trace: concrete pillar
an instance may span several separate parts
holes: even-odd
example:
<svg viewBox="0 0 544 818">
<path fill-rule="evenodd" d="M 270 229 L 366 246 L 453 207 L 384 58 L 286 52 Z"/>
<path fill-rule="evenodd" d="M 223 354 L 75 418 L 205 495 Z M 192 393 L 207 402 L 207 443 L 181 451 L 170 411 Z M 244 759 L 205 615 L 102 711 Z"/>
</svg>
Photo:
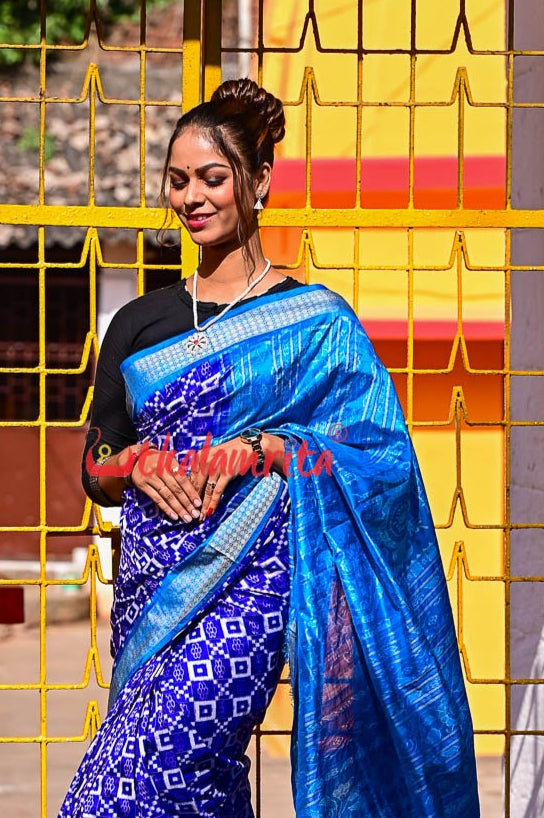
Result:
<svg viewBox="0 0 544 818">
<path fill-rule="evenodd" d="M 511 725 L 514 730 L 544 730 L 544 582 L 521 582 L 511 585 L 510 656 L 512 677 L 532 679 L 541 683 L 513 686 L 511 700 Z M 544 370 L 544 271 L 515 271 L 515 265 L 531 266 L 544 264 L 544 230 L 513 230 L 512 241 L 512 370 Z M 513 427 L 511 439 L 511 519 L 513 523 L 544 523 L 544 427 Z M 542 135 L 544 131 L 544 109 L 518 109 L 513 112 L 512 204 L 514 208 L 544 209 L 544 162 L 542 158 Z M 510 760 L 510 813 L 513 818 L 541 818 L 544 814 L 544 736 L 522 735 L 512 737 Z M 544 576 L 544 528 L 513 530 L 511 545 L 511 572 L 513 576 Z M 511 411 L 513 420 L 544 421 L 544 376 L 519 376 L 512 378 Z M 541 0 L 515 0 L 514 49 L 542 49 L 544 42 L 544 15 Z M 544 102 L 544 57 L 517 57 L 514 75 L 514 100 L 521 102 Z"/>
</svg>

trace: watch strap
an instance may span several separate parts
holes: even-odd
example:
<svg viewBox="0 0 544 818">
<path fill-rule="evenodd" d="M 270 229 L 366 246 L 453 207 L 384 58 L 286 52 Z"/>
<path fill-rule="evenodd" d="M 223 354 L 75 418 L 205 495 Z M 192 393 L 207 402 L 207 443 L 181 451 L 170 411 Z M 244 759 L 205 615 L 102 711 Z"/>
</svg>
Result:
<svg viewBox="0 0 544 818">
<path fill-rule="evenodd" d="M 261 444 L 262 436 L 262 431 L 256 427 L 251 427 L 246 429 L 240 433 L 240 437 L 243 442 L 251 446 L 257 457 L 256 465 L 258 469 L 263 469 L 265 462 L 265 454 Z"/>
</svg>

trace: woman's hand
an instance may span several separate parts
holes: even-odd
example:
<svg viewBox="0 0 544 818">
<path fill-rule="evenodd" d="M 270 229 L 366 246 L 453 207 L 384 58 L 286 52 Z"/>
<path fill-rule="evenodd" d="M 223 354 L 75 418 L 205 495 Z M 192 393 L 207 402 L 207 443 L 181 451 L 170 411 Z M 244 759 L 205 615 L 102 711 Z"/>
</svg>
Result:
<svg viewBox="0 0 544 818">
<path fill-rule="evenodd" d="M 245 474 L 249 471 L 267 476 L 272 468 L 283 474 L 284 442 L 281 437 L 267 433 L 262 433 L 261 444 L 265 457 L 263 469 L 256 469 L 256 456 L 249 444 L 244 442 L 238 437 L 207 449 L 205 458 L 202 450 L 196 460 L 196 465 L 191 474 L 191 481 L 202 500 L 200 521 L 210 516 L 216 509 L 228 483 L 235 477 Z"/>
<path fill-rule="evenodd" d="M 146 446 L 140 451 L 131 470 L 130 464 L 135 455 L 135 446 L 128 447 L 110 458 L 102 465 L 114 468 L 104 468 L 99 478 L 100 487 L 111 497 L 120 496 L 128 483 L 147 494 L 165 514 L 174 520 L 181 519 L 187 523 L 203 520 L 214 512 L 218 505 L 227 485 L 233 478 L 250 472 L 266 475 L 273 469 L 282 473 L 285 453 L 283 438 L 263 432 L 261 442 L 266 461 L 262 469 L 256 469 L 256 456 L 251 447 L 237 437 L 216 446 L 206 446 L 192 457 L 190 470 L 181 465 L 176 452 L 160 450 Z M 124 479 L 112 474 L 126 473 Z M 179 453 L 180 458 L 185 456 Z"/>
<path fill-rule="evenodd" d="M 181 519 L 187 523 L 200 519 L 201 513 L 202 501 L 190 478 L 190 473 L 182 469 L 176 457 L 176 452 L 153 449 L 149 448 L 140 455 L 130 474 L 130 483 L 148 495 L 164 513 L 174 520 Z"/>
</svg>

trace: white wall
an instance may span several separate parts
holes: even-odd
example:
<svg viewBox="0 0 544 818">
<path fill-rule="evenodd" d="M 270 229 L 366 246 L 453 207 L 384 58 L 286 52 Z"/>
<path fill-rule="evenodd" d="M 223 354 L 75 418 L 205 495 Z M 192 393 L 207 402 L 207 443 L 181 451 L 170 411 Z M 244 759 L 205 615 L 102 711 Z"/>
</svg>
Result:
<svg viewBox="0 0 544 818">
<path fill-rule="evenodd" d="M 542 681 L 544 677 L 544 583 L 519 582 L 511 585 L 511 678 L 528 678 Z M 512 275 L 512 370 L 544 370 L 544 271 L 514 271 Z M 544 427 L 519 427 L 512 430 L 511 469 L 511 517 L 513 523 L 544 523 Z M 514 114 L 512 204 L 516 208 L 544 209 L 544 109 L 517 109 Z M 541 818 L 544 814 L 544 736 L 513 736 L 511 747 L 511 818 Z M 512 532 L 511 569 L 512 576 L 544 576 L 544 529 L 523 529 Z M 511 698 L 511 722 L 513 730 L 544 730 L 544 684 L 513 686 Z M 544 7 L 541 0 L 515 0 L 514 47 L 518 49 L 544 49 Z M 512 377 L 512 420 L 544 420 L 544 377 Z M 544 57 L 519 57 L 516 62 L 514 80 L 514 99 L 520 102 L 544 102 Z M 544 231 L 516 230 L 512 238 L 512 259 L 514 265 L 544 265 Z"/>
</svg>

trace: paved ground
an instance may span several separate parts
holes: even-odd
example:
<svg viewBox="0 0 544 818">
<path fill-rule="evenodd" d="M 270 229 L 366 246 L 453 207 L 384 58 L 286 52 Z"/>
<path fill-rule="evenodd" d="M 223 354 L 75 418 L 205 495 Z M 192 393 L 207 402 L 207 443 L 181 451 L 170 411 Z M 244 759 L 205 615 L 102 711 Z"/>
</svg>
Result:
<svg viewBox="0 0 544 818">
<path fill-rule="evenodd" d="M 40 752 L 37 743 L 0 743 L 0 815 L 12 818 L 38 818 L 40 814 Z M 48 683 L 76 685 L 82 681 L 90 640 L 88 624 L 81 622 L 71 624 L 50 626 L 46 642 Z M 87 702 L 95 698 L 102 714 L 106 711 L 107 691 L 98 687 L 93 673 L 89 685 L 83 690 L 51 691 L 47 696 L 48 736 L 83 736 Z M 39 631 L 17 626 L 12 628 L 10 637 L 0 640 L 0 684 L 22 683 L 31 684 L 39 681 Z M 269 753 L 264 747 L 262 754 L 262 799 L 261 818 L 294 818 L 291 802 L 288 760 L 281 756 L 281 742 L 275 741 Z M 38 692 L 33 690 L 13 691 L 1 690 L 0 695 L 0 736 L 38 736 L 40 732 L 40 704 Z M 61 741 L 50 744 L 47 752 L 48 818 L 54 818 L 73 773 L 86 747 L 86 742 Z M 503 815 L 501 767 L 500 759 L 487 757 L 479 759 L 479 770 L 482 818 L 499 818 Z M 108 648 L 108 628 L 102 624 L 98 629 L 97 640 L 104 678 L 109 679 L 111 665 Z M 284 698 L 289 695 L 282 689 Z"/>
</svg>

